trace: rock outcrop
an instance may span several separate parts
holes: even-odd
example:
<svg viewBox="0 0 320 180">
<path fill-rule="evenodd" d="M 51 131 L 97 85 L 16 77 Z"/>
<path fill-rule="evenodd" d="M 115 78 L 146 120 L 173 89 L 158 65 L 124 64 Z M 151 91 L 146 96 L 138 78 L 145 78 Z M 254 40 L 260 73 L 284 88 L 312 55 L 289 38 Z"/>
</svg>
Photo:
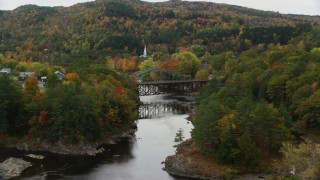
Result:
<svg viewBox="0 0 320 180">
<path fill-rule="evenodd" d="M 163 169 L 165 171 L 171 175 L 176 176 L 189 178 L 209 180 L 214 179 L 223 179 L 223 178 L 220 172 L 221 170 L 219 166 L 213 166 L 200 155 L 198 150 L 194 146 L 194 142 L 192 139 L 188 139 L 183 142 L 179 144 L 176 150 L 176 154 L 171 156 L 168 156 L 164 162 L 165 166 Z M 211 172 L 210 173 L 206 172 L 204 172 L 202 166 L 206 166 L 206 168 L 204 168 Z"/>
<path fill-rule="evenodd" d="M 0 163 L 0 179 L 10 179 L 19 176 L 23 171 L 29 167 L 33 166 L 32 165 L 30 162 L 25 161 L 22 159 L 16 158 L 12 158 L 12 157 L 6 160 L 2 163 Z"/>
<path fill-rule="evenodd" d="M 20 143 L 15 143 L 9 144 L 11 143 L 4 144 L 4 146 L 13 148 L 17 148 L 18 150 L 27 151 L 46 151 L 58 154 L 71 155 L 82 155 L 95 156 L 99 154 L 101 154 L 106 150 L 102 148 L 101 149 L 101 145 L 108 144 L 114 144 L 121 140 L 123 138 L 129 138 L 133 137 L 136 130 L 137 129 L 130 129 L 130 130 L 111 136 L 107 137 L 96 142 L 88 143 L 81 142 L 77 144 L 70 144 L 59 141 L 55 143 L 51 143 L 46 141 L 40 141 L 40 139 L 38 139 L 34 141 L 28 141 Z"/>
<path fill-rule="evenodd" d="M 216 178 L 203 176 L 198 174 L 190 165 L 191 158 L 188 157 L 183 155 L 171 155 L 173 156 L 168 156 L 165 161 L 165 167 L 162 169 L 171 175 L 175 176 L 191 178 L 208 180 L 213 179 L 215 179 Z"/>
<path fill-rule="evenodd" d="M 31 158 L 40 160 L 44 159 L 44 156 L 41 155 L 29 154 L 27 155 L 26 156 L 26 157 L 30 157 Z"/>
</svg>

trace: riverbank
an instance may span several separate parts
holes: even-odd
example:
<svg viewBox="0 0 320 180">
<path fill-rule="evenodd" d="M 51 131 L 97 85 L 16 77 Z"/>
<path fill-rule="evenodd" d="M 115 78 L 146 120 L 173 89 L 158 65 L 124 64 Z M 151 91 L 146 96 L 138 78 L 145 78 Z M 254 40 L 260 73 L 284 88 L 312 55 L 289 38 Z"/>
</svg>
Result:
<svg viewBox="0 0 320 180">
<path fill-rule="evenodd" d="M 89 143 L 80 142 L 76 144 L 70 144 L 59 141 L 54 143 L 51 143 L 45 140 L 40 140 L 40 138 L 30 140 L 30 138 L 25 137 L 21 138 L 7 137 L 0 137 L 1 141 L 0 145 L 4 147 L 13 148 L 23 151 L 31 151 L 29 152 L 38 151 L 42 151 L 65 155 L 82 155 L 95 156 L 105 151 L 102 145 L 114 144 L 124 138 L 132 138 L 137 129 L 126 129 L 125 131 L 116 133 L 102 138 L 97 141 Z"/>
<path fill-rule="evenodd" d="M 168 180 L 176 179 L 162 170 L 163 164 L 161 164 L 167 156 L 175 152 L 174 143 L 173 141 L 176 133 L 180 128 L 185 132 L 184 137 L 190 139 L 190 132 L 192 128 L 192 124 L 186 120 L 187 112 L 183 111 L 185 106 L 191 104 L 191 97 L 163 95 L 150 96 L 142 97 L 141 101 L 146 104 L 150 102 L 155 103 L 170 104 L 175 103 L 178 105 L 170 107 L 170 111 L 164 111 L 164 108 L 160 108 L 162 113 L 158 116 L 145 119 L 136 120 L 137 130 L 134 134 L 134 138 L 118 138 L 122 140 L 114 144 L 110 140 L 109 145 L 97 146 L 105 148 L 105 153 L 94 156 L 61 155 L 56 153 L 38 152 L 34 152 L 31 154 L 42 155 L 46 157 L 41 160 L 31 159 L 25 155 L 30 153 L 13 149 L 3 148 L 2 153 L 0 157 L 2 162 L 11 157 L 20 158 L 30 162 L 34 165 L 24 171 L 19 178 L 28 180 L 35 179 L 41 179 L 45 174 L 47 178 L 72 179 L 132 179 L 136 180 L 145 179 Z M 108 137 L 114 134 L 121 134 L 116 137 L 123 137 L 120 132 L 126 131 L 122 128 L 115 128 L 108 130 L 109 134 Z M 13 139 L 8 139 L 11 144 L 22 144 L 24 141 L 17 142 Z M 38 141 L 35 138 L 28 139 Z M 0 136 L 0 142 L 3 142 Z M 125 127 L 128 129 L 131 127 Z"/>
<path fill-rule="evenodd" d="M 196 148 L 193 147 L 193 140 L 189 139 L 180 144 L 177 150 L 175 155 L 168 156 L 165 161 L 165 167 L 162 169 L 171 175 L 180 177 L 200 179 L 222 178 L 223 176 L 222 171 L 223 173 L 222 167 L 209 161 L 201 156 Z"/>
<path fill-rule="evenodd" d="M 163 170 L 170 174 L 170 175 L 179 177 L 188 178 L 201 179 L 206 180 L 219 179 L 217 180 L 227 179 L 250 180 L 273 177 L 277 177 L 277 175 L 268 173 L 250 173 L 242 172 L 233 167 L 221 165 L 212 158 L 203 156 L 198 150 L 195 146 L 193 141 L 194 140 L 190 139 L 183 142 L 178 148 L 175 155 L 168 156 L 164 162 L 165 166 Z"/>
</svg>

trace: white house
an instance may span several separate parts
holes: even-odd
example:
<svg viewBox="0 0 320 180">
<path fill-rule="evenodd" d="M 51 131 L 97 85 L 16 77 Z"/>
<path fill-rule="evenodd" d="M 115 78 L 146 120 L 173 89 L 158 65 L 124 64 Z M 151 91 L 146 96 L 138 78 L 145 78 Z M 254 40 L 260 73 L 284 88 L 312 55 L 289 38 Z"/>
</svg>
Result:
<svg viewBox="0 0 320 180">
<path fill-rule="evenodd" d="M 0 70 L 0 73 L 7 74 L 7 75 L 11 73 L 11 68 L 4 68 Z"/>
</svg>

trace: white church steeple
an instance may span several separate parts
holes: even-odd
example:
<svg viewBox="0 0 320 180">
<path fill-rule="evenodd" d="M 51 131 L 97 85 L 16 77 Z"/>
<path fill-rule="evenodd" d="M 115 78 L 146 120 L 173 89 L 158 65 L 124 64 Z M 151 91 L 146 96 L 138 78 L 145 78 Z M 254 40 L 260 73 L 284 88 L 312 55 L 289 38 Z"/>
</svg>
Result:
<svg viewBox="0 0 320 180">
<path fill-rule="evenodd" d="M 143 55 L 139 57 L 147 58 L 145 57 L 147 57 L 147 50 L 146 46 L 145 46 Z"/>
</svg>

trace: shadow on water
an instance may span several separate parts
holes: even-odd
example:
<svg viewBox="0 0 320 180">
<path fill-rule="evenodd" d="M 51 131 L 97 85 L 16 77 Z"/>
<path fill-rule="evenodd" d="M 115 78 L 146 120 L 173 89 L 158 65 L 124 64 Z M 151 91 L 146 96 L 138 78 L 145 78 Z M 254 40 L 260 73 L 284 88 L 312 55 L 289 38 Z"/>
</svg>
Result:
<svg viewBox="0 0 320 180">
<path fill-rule="evenodd" d="M 145 119 L 137 121 L 138 129 L 134 138 L 124 139 L 117 144 L 101 146 L 106 150 L 103 154 L 95 156 L 80 156 L 60 155 L 47 152 L 33 152 L 19 151 L 15 149 L 0 147 L 0 163 L 10 157 L 21 158 L 32 163 L 33 166 L 25 170 L 22 175 L 18 179 L 30 180 L 39 179 L 55 179 L 74 180 L 72 179 L 95 180 L 115 180 L 119 179 L 142 180 L 152 179 L 157 180 L 181 180 L 186 178 L 172 177 L 162 170 L 163 165 L 160 163 L 168 156 L 174 153 L 173 140 L 178 129 L 183 128 L 185 132 L 185 137 L 189 139 L 192 125 L 185 120 L 194 102 L 193 98 L 189 96 L 169 95 L 161 95 L 157 96 L 141 97 L 141 107 L 145 109 L 156 108 L 157 114 L 152 114 L 152 116 L 144 117 Z M 43 160 L 39 160 L 26 157 L 29 153 L 46 156 Z"/>
<path fill-rule="evenodd" d="M 105 153 L 95 156 L 81 156 L 63 155 L 55 154 L 48 152 L 36 152 L 20 151 L 15 149 L 9 148 L 0 147 L 0 161 L 2 162 L 9 157 L 21 158 L 27 161 L 32 163 L 33 166 L 27 169 L 23 172 L 22 176 L 15 179 L 21 179 L 23 176 L 23 179 L 41 179 L 42 175 L 46 174 L 46 179 L 54 179 L 65 176 L 80 175 L 84 175 L 89 173 L 95 168 L 100 165 L 105 164 L 117 164 L 126 163 L 135 157 L 132 153 L 132 148 L 135 143 L 135 138 L 130 139 L 124 139 L 117 144 L 109 145 L 105 145 L 101 146 L 107 151 Z M 35 159 L 25 156 L 31 154 L 43 155 L 45 158 L 42 160 Z"/>
</svg>

